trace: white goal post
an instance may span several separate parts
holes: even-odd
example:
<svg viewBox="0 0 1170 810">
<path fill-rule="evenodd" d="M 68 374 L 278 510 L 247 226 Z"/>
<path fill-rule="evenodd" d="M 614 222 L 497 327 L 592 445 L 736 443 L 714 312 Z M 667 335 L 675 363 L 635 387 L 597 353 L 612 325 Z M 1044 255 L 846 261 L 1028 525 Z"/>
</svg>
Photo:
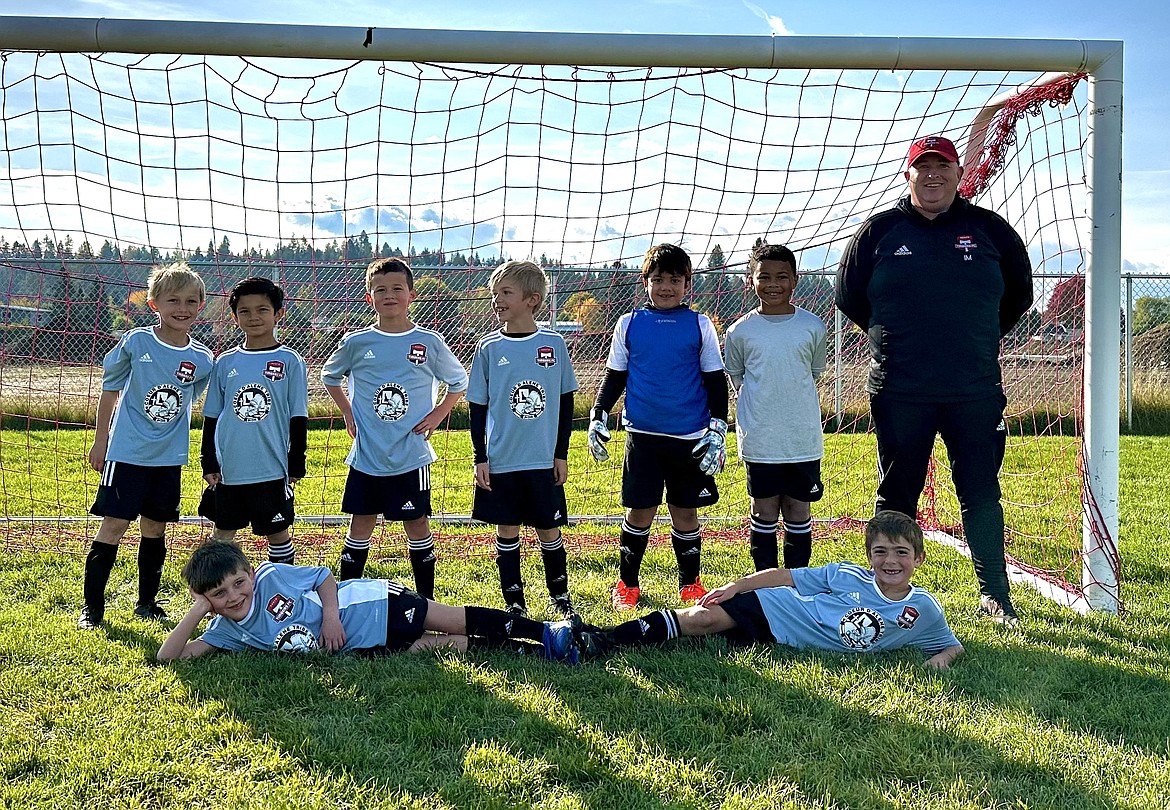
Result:
<svg viewBox="0 0 1170 810">
<path fill-rule="evenodd" d="M 1116 41 L 958 38 L 666 35 L 475 31 L 11 16 L 0 18 L 0 51 L 43 51 L 77 53 L 184 54 L 407 62 L 483 64 L 705 68 L 1030 71 L 1088 75 L 1087 201 L 1091 235 L 1086 249 L 1083 438 L 1083 592 L 1071 597 L 1053 596 L 1077 610 L 1119 610 L 1117 562 L 1106 553 L 1118 533 L 1120 352 L 1121 176 L 1123 44 Z M 969 123 L 968 142 L 981 143 L 981 130 L 992 110 Z"/>
</svg>

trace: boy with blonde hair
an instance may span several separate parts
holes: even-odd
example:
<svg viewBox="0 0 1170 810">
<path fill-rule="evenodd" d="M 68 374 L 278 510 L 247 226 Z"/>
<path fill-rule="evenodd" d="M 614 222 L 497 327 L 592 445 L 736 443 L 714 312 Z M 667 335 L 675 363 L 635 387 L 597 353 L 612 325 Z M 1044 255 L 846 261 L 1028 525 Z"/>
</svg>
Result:
<svg viewBox="0 0 1170 810">
<path fill-rule="evenodd" d="M 102 392 L 98 401 L 94 441 L 87 457 L 92 468 L 103 473 L 91 514 L 103 517 L 86 559 L 83 590 L 84 604 L 78 623 L 81 629 L 95 629 L 104 622 L 104 594 L 120 542 L 132 520 L 139 519 L 141 534 L 138 556 L 139 582 L 135 615 L 143 619 L 163 621 L 168 617 L 156 601 L 166 554 L 165 525 L 180 518 L 181 469 L 188 461 L 191 408 L 206 387 L 213 364 L 212 351 L 189 335 L 205 302 L 205 286 L 197 274 L 181 263 L 153 268 L 148 278 L 148 304 L 158 317 L 157 325 L 128 330 L 103 359 Z"/>
<path fill-rule="evenodd" d="M 467 387 L 467 374 L 439 332 L 418 326 L 410 320 L 409 307 L 416 297 L 412 269 L 400 259 L 377 259 L 369 265 L 366 275 L 366 299 L 378 317 L 374 324 L 345 335 L 322 369 L 321 380 L 343 415 L 347 431 L 354 441 L 346 461 L 349 467 L 341 508 L 352 515 L 340 562 L 339 578 L 343 580 L 362 577 L 378 515 L 403 522 L 416 591 L 427 598 L 434 598 L 435 552 L 429 525 L 431 510 L 430 465 L 438 458 L 428 439 L 447 417 Z M 441 384 L 446 386 L 446 395 L 436 404 Z"/>
<path fill-rule="evenodd" d="M 560 528 L 568 523 L 564 485 L 568 476 L 567 460 L 577 382 L 563 338 L 553 330 L 536 326 L 535 315 L 545 300 L 549 281 L 541 268 L 529 261 L 509 261 L 496 268 L 489 279 L 493 311 L 502 326 L 479 341 L 473 357 L 468 393 L 475 466 L 475 487 L 472 517 L 497 526 L 497 561 L 504 600 L 510 611 L 523 616 L 527 610 L 520 570 L 520 526 L 529 525 L 537 531 L 552 610 L 566 616 L 574 614 L 568 588 L 567 559 Z"/>
</svg>

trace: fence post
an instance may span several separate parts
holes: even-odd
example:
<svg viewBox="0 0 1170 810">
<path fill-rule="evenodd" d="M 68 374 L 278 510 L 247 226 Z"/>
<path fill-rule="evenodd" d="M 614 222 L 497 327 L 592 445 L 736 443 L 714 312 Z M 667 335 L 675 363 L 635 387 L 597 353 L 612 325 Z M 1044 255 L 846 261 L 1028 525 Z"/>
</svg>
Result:
<svg viewBox="0 0 1170 810">
<path fill-rule="evenodd" d="M 1125 373 L 1127 430 L 1132 432 L 1133 426 L 1133 369 L 1132 346 L 1133 320 L 1133 274 L 1125 273 L 1126 289 L 1125 320 L 1124 328 L 1125 352 L 1124 365 Z"/>
</svg>

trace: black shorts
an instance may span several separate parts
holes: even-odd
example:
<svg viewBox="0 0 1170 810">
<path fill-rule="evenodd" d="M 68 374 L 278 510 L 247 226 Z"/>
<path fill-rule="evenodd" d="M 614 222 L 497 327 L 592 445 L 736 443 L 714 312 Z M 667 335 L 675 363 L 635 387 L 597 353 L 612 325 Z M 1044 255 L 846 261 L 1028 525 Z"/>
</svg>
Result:
<svg viewBox="0 0 1170 810">
<path fill-rule="evenodd" d="M 218 484 L 215 488 L 205 491 L 205 497 L 201 499 L 199 514 L 214 523 L 217 529 L 231 531 L 242 529 L 250 524 L 253 533 L 262 536 L 275 535 L 289 528 L 295 517 L 292 485 L 285 479 L 271 481 L 237 485 Z"/>
<path fill-rule="evenodd" d="M 181 466 L 141 466 L 124 462 L 106 461 L 101 480 L 90 514 L 98 516 L 134 520 L 140 516 L 159 522 L 174 522 L 180 518 Z"/>
<path fill-rule="evenodd" d="M 406 650 L 425 633 L 425 621 L 429 607 L 428 600 L 416 592 L 394 581 L 387 580 L 388 604 L 386 650 L 390 652 L 400 652 Z"/>
<path fill-rule="evenodd" d="M 476 486 L 473 495 L 472 517 L 476 520 L 499 526 L 526 525 L 541 531 L 567 525 L 567 504 L 564 487 L 554 482 L 554 473 L 551 468 L 500 473 L 491 473 L 490 478 L 492 487 L 489 491 Z"/>
<path fill-rule="evenodd" d="M 776 642 L 759 599 L 754 591 L 737 594 L 720 605 L 736 623 L 736 627 L 721 634 L 735 643 L 748 643 L 755 642 L 772 644 Z"/>
<path fill-rule="evenodd" d="M 660 506 L 665 488 L 666 504 L 686 508 L 704 507 L 717 503 L 719 495 L 714 478 L 702 472 L 692 452 L 699 439 L 686 439 L 627 431 L 622 480 L 622 506 L 629 509 L 642 509 Z"/>
<path fill-rule="evenodd" d="M 373 476 L 351 467 L 346 480 L 341 506 L 343 512 L 353 515 L 382 515 L 386 520 L 407 521 L 431 516 L 430 464 L 417 469 L 397 475 L 385 476 Z"/>
<path fill-rule="evenodd" d="M 780 464 L 759 463 L 745 461 L 748 494 L 753 498 L 769 498 L 779 496 L 787 496 L 797 501 L 808 502 L 819 501 L 823 496 L 823 484 L 821 480 L 821 461 L 818 459 L 809 461 Z"/>
</svg>

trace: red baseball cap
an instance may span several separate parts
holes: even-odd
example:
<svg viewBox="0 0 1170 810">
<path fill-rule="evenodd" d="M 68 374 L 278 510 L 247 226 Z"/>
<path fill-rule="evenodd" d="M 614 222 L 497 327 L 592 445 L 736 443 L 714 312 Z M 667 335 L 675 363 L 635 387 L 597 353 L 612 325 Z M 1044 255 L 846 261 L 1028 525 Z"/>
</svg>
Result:
<svg viewBox="0 0 1170 810">
<path fill-rule="evenodd" d="M 908 156 L 907 168 L 912 167 L 916 160 L 925 154 L 938 154 L 950 162 L 958 164 L 959 160 L 958 152 L 953 142 L 946 138 L 939 136 L 928 136 L 915 141 L 910 148 Z"/>
</svg>

